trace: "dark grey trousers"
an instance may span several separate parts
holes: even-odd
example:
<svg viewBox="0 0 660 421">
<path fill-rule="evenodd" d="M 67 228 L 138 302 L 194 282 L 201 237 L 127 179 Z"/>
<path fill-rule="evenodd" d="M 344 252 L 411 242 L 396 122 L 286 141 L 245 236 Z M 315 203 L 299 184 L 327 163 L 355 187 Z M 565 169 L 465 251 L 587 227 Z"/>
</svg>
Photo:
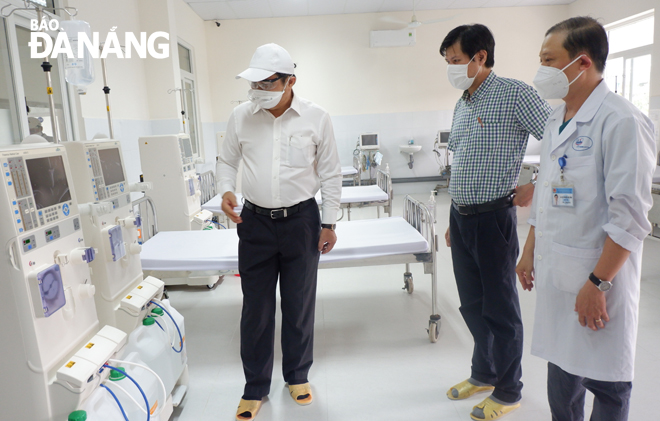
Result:
<svg viewBox="0 0 660 421">
<path fill-rule="evenodd" d="M 613 382 L 599 381 L 577 376 L 566 372 L 556 365 L 548 362 L 548 376 L 547 380 L 548 396 L 553 421 L 583 421 L 586 389 L 594 394 L 593 410 L 590 419 L 592 421 L 628 421 L 629 404 L 632 386 L 632 382 Z"/>
<path fill-rule="evenodd" d="M 319 211 L 314 198 L 302 203 L 300 211 L 289 217 L 275 220 L 244 208 L 241 214 L 243 222 L 237 226 L 239 241 L 239 269 L 243 294 L 243 306 L 240 326 L 241 340 L 241 355 L 246 381 L 243 399 L 258 399 L 269 394 L 272 374 L 274 354 L 276 300 L 276 289 L 279 277 L 282 319 L 281 343 L 283 356 L 282 367 L 284 379 L 289 384 L 305 384 L 313 359 L 314 317 L 319 256 L 318 243 L 321 229 Z"/>
<path fill-rule="evenodd" d="M 519 248 L 518 244 L 516 208 L 511 207 L 476 215 L 461 215 L 452 207 L 450 214 L 450 233 L 451 249 L 454 272 L 461 304 L 460 311 L 474 339 L 471 378 L 495 386 L 492 396 L 506 403 L 515 403 L 521 399 L 521 363 L 523 347 L 523 331 L 515 271 Z"/>
</svg>

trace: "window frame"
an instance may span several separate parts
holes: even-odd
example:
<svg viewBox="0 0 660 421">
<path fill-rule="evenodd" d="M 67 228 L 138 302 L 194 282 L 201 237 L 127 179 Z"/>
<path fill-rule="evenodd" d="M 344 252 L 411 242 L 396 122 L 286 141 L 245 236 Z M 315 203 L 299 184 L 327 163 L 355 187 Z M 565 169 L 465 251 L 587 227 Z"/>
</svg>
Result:
<svg viewBox="0 0 660 421">
<path fill-rule="evenodd" d="M 621 85 L 621 92 L 617 93 L 627 99 L 632 100 L 631 93 L 627 92 L 627 79 L 633 76 L 626 73 L 626 64 L 628 60 L 647 55 L 651 55 L 651 62 L 653 59 L 653 53 L 654 41 L 649 44 L 638 47 L 609 54 L 606 61 L 606 65 L 611 60 L 623 58 L 623 69 Z M 655 8 L 629 17 L 604 26 L 609 41 L 610 32 L 619 28 L 631 25 L 649 18 L 653 18 L 655 23 Z M 618 88 L 615 85 L 614 90 Z M 607 65 L 605 70 L 607 73 Z"/>
<path fill-rule="evenodd" d="M 196 129 L 197 137 L 195 140 L 197 144 L 197 152 L 194 156 L 205 161 L 205 152 L 202 127 L 200 122 L 198 101 L 199 101 L 197 93 L 196 67 L 194 47 L 179 37 L 177 40 L 177 66 L 180 76 L 181 90 L 185 89 L 185 85 L 186 81 L 192 83 L 193 87 L 193 92 L 182 91 L 184 100 L 181 106 L 186 113 L 186 120 L 188 121 L 187 134 L 190 135 L 190 126 L 191 114 L 186 108 L 185 98 L 187 94 L 192 94 L 193 119 Z M 180 45 L 189 51 L 190 65 L 192 73 L 185 70 L 181 69 L 180 62 L 178 55 L 178 46 Z"/>
<path fill-rule="evenodd" d="M 30 134 L 27 111 L 25 107 L 25 91 L 18 44 L 17 27 L 30 30 L 30 19 L 37 19 L 36 11 L 18 10 L 4 20 L 11 74 L 13 82 L 12 91 L 16 117 L 18 117 L 19 142 Z M 72 101 L 73 87 L 65 79 L 65 63 L 61 56 L 56 59 L 59 70 L 59 80 L 61 89 L 64 124 L 60 128 L 60 134 L 65 133 L 68 141 L 78 140 L 78 134 L 74 127 L 78 125 L 77 107 L 73 105 L 76 101 Z M 51 13 L 50 19 L 62 20 L 57 14 L 53 17 Z"/>
</svg>

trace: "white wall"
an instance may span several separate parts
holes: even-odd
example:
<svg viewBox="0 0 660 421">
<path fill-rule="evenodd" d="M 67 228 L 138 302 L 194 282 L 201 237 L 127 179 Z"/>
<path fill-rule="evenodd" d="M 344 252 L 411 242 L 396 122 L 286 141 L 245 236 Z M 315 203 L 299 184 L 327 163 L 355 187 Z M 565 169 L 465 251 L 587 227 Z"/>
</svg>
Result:
<svg viewBox="0 0 660 421">
<path fill-rule="evenodd" d="M 450 128 L 453 107 L 462 93 L 451 87 L 447 80 L 444 60 L 438 52 L 440 44 L 448 32 L 458 25 L 477 22 L 487 25 L 493 32 L 496 42 L 494 71 L 500 76 L 516 78 L 531 84 L 538 65 L 538 54 L 545 30 L 555 23 L 567 17 L 567 6 L 500 8 L 417 12 L 420 21 L 455 16 L 451 21 L 421 26 L 416 32 L 417 44 L 413 47 L 387 48 L 369 48 L 369 30 L 394 29 L 393 25 L 379 20 L 384 16 L 393 16 L 402 20 L 410 20 L 410 13 L 365 14 L 223 21 L 219 28 L 212 22 L 206 22 L 209 50 L 209 64 L 214 71 L 211 75 L 215 122 L 225 122 L 235 105 L 232 101 L 245 100 L 248 86 L 244 80 L 235 80 L 234 76 L 246 68 L 256 47 L 269 42 L 277 43 L 288 49 L 298 66 L 295 92 L 325 107 L 333 118 L 342 165 L 350 165 L 357 136 L 363 132 L 376 132 L 380 134 L 385 161 L 390 163 L 393 177 L 413 177 L 437 175 L 438 167 L 431 151 L 437 130 Z M 410 137 L 423 146 L 423 151 L 415 156 L 415 169 L 407 168 L 407 156 L 399 153 L 397 145 L 405 143 Z"/>
</svg>

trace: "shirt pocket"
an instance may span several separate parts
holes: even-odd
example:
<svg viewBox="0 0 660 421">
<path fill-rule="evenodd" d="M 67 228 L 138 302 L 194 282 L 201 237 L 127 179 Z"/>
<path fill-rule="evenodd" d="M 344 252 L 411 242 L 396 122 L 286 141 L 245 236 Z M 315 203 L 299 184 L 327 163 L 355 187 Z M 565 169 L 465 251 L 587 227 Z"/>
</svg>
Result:
<svg viewBox="0 0 660 421">
<path fill-rule="evenodd" d="M 594 156 L 585 156 L 583 157 L 571 157 L 567 158 L 567 163 L 564 171 L 564 175 L 567 183 L 572 184 L 575 189 L 574 194 L 576 202 L 589 202 L 595 199 L 598 191 L 597 187 L 596 164 Z"/>
<path fill-rule="evenodd" d="M 316 150 L 316 146 L 311 136 L 291 136 L 289 140 L 288 153 L 288 162 L 291 167 L 304 168 L 312 165 L 314 161 Z"/>
<path fill-rule="evenodd" d="M 577 295 L 585 283 L 588 279 L 589 275 L 595 267 L 602 253 L 602 248 L 593 248 L 587 249 L 568 246 L 552 242 L 552 248 L 553 258 L 551 259 L 553 267 L 550 272 L 552 279 L 552 284 L 559 290 Z"/>
</svg>

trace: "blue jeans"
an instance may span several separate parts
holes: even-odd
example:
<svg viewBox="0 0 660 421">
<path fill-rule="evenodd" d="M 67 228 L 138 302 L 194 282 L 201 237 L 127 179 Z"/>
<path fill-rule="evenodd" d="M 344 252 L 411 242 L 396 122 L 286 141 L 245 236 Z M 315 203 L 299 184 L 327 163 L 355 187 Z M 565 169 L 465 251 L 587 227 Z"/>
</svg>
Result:
<svg viewBox="0 0 660 421">
<path fill-rule="evenodd" d="M 548 396 L 553 421 L 584 421 L 585 394 L 587 389 L 594 394 L 593 410 L 590 419 L 592 421 L 628 421 L 629 404 L 632 386 L 632 382 L 610 382 L 594 380 L 574 375 L 566 372 L 556 365 L 548 362 L 548 376 L 547 380 Z"/>
</svg>

